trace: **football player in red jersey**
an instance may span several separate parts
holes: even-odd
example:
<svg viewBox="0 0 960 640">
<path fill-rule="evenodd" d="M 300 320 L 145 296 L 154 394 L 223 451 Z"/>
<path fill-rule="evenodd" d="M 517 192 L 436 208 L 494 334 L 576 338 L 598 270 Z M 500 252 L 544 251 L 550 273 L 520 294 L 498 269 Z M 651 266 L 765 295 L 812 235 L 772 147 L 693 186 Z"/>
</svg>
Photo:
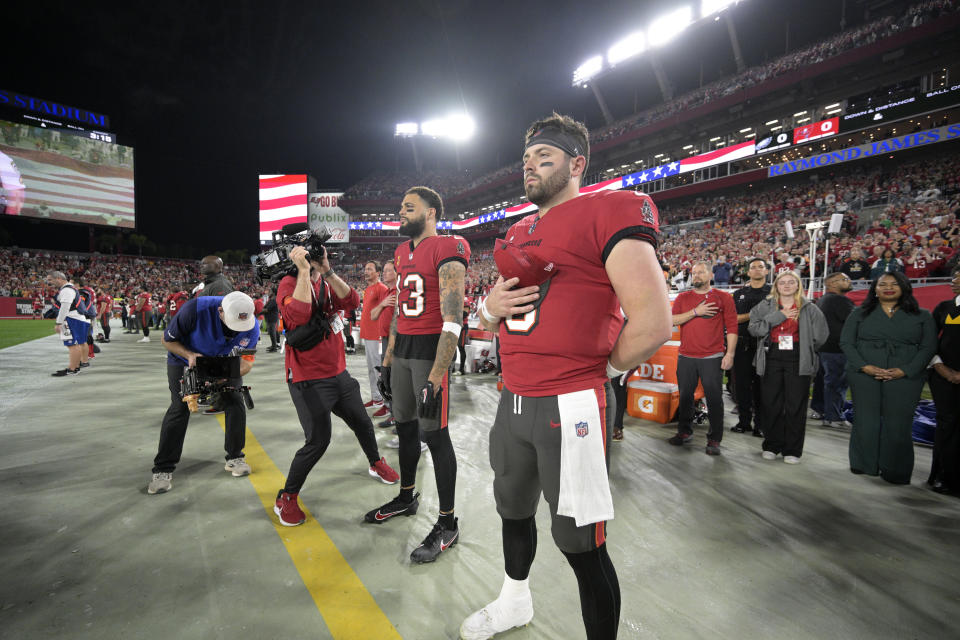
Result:
<svg viewBox="0 0 960 640">
<path fill-rule="evenodd" d="M 149 326 L 152 309 L 152 296 L 144 287 L 136 299 L 135 311 L 141 325 L 144 337 L 137 341 L 141 343 L 146 343 L 150 342 L 149 335 Z"/>
<path fill-rule="evenodd" d="M 430 188 L 418 186 L 407 190 L 400 208 L 400 234 L 410 236 L 410 241 L 400 244 L 395 253 L 395 267 L 398 275 L 396 311 L 380 375 L 381 394 L 390 401 L 399 439 L 401 490 L 396 499 L 365 514 L 367 522 L 378 523 L 398 515 L 412 516 L 417 512 L 419 494 L 414 493 L 416 471 L 421 452 L 420 433 L 431 451 L 439 499 L 439 518 L 429 534 L 411 554 L 411 560 L 418 563 L 431 562 L 459 539 L 458 521 L 454 516 L 454 503 L 457 463 L 448 428 L 449 389 L 448 368 L 456 352 L 461 326 L 465 276 L 470 254 L 468 242 L 460 236 L 439 236 L 436 224 L 443 218 L 443 205 L 439 194 Z"/>
<path fill-rule="evenodd" d="M 479 310 L 484 326 L 499 333 L 504 387 L 490 437 L 490 458 L 494 473 L 494 494 L 502 525 L 505 577 L 499 597 L 464 620 L 460 630 L 462 639 L 487 638 L 533 619 L 533 605 L 527 577 L 536 551 L 535 515 L 542 491 L 551 509 L 553 539 L 568 560 L 577 577 L 586 636 L 592 640 L 616 638 L 619 623 L 620 595 L 615 569 L 605 547 L 605 521 L 614 516 L 607 474 L 615 404 L 608 379 L 622 374 L 649 358 L 671 336 L 671 319 L 666 287 L 655 253 L 659 230 L 657 208 L 646 194 L 625 191 L 600 191 L 578 197 L 580 182 L 589 160 L 587 128 L 568 117 L 555 114 L 533 124 L 527 133 L 522 165 L 526 195 L 540 210 L 514 224 L 494 250 L 501 276 Z M 629 321 L 624 324 L 621 308 Z"/>
</svg>

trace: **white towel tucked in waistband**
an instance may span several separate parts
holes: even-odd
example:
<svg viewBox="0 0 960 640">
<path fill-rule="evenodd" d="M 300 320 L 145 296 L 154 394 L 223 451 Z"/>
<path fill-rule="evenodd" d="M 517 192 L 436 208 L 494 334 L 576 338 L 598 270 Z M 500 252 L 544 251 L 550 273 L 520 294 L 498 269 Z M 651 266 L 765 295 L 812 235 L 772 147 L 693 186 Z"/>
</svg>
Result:
<svg viewBox="0 0 960 640">
<path fill-rule="evenodd" d="M 604 427 L 595 390 L 591 389 L 559 395 L 558 400 L 562 434 L 561 455 L 560 488 L 557 512 L 561 515 L 575 518 L 577 527 L 613 519 L 614 512 L 605 459 Z"/>
</svg>

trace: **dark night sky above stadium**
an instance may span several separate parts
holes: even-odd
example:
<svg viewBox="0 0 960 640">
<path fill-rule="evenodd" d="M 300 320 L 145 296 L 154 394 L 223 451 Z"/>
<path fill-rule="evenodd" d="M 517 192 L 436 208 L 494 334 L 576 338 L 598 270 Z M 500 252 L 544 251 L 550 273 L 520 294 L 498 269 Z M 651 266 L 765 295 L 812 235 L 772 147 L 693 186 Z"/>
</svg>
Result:
<svg viewBox="0 0 960 640">
<path fill-rule="evenodd" d="M 539 0 L 412 0 L 404 2 L 193 2 L 170 0 L 163 3 L 130 3 L 109 11 L 91 3 L 19 3 L 5 7 L 5 63 L 1 88 L 107 114 L 121 142 L 135 146 L 138 229 L 154 241 L 225 248 L 256 247 L 257 173 L 310 173 L 321 187 L 346 188 L 376 169 L 393 168 L 397 147 L 392 135 L 395 122 L 418 121 L 465 108 L 477 122 L 477 136 L 460 148 L 464 167 L 485 171 L 519 159 L 521 135 L 529 122 L 555 108 L 598 128 L 603 121 L 590 90 L 570 87 L 570 74 L 577 65 L 681 1 L 544 2 Z M 783 54 L 786 20 L 790 21 L 791 49 L 839 29 L 842 0 L 744 0 L 733 12 L 748 65 Z M 701 26 L 694 35 L 664 49 L 665 66 L 680 93 L 697 85 L 702 65 L 705 82 L 735 69 L 723 22 Z M 623 117 L 660 99 L 651 66 L 641 58 L 600 82 L 615 117 Z M 18 226 L 13 239 L 22 246 L 37 246 L 42 237 L 61 233 L 47 223 Z M 846 0 L 848 24 L 862 21 L 867 0 Z M 190 241 L 190 237 L 218 238 L 207 242 Z"/>
</svg>

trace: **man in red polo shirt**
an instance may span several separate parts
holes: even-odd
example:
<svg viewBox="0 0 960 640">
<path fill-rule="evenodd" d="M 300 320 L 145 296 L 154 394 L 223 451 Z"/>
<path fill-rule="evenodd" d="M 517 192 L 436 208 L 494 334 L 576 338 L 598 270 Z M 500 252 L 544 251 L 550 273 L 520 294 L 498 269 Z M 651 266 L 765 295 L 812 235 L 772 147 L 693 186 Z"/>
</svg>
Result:
<svg viewBox="0 0 960 640">
<path fill-rule="evenodd" d="M 295 453 L 284 487 L 279 491 L 274 509 L 282 525 L 295 526 L 305 522 L 305 516 L 298 504 L 298 494 L 309 473 L 326 451 L 331 439 L 331 412 L 341 418 L 354 433 L 369 461 L 369 474 L 388 484 L 394 484 L 400 477 L 379 454 L 372 423 L 363 406 L 358 382 L 346 372 L 342 334 L 344 327 L 338 312 L 355 309 L 359 302 L 359 295 L 331 270 L 326 256 L 312 256 L 302 247 L 296 247 L 289 254 L 297 268 L 296 273 L 285 276 L 278 286 L 277 301 L 287 334 L 285 353 L 285 379 L 305 435 L 305 444 Z M 312 326 L 314 330 L 313 342 L 302 337 L 303 330 Z"/>
<path fill-rule="evenodd" d="M 397 297 L 396 291 L 397 287 L 397 274 L 394 262 L 390 260 L 384 263 L 382 270 L 382 282 L 387 288 L 389 293 L 378 306 L 371 311 L 371 318 L 377 322 L 381 346 L 380 352 L 382 361 L 387 349 L 389 341 L 390 329 L 394 315 L 394 309 Z M 392 415 L 388 415 L 384 420 L 378 423 L 378 427 L 385 428 L 396 427 L 396 422 Z M 385 400 L 384 405 L 390 410 L 390 402 Z M 393 446 L 388 441 L 387 447 Z"/>
<path fill-rule="evenodd" d="M 723 372 L 732 369 L 738 334 L 737 314 L 733 298 L 730 294 L 710 287 L 711 271 L 707 263 L 697 262 L 691 270 L 692 289 L 680 293 L 674 302 L 672 313 L 673 324 L 680 327 L 681 336 L 677 368 L 677 377 L 679 389 L 678 433 L 667 441 L 674 445 L 684 445 L 692 440 L 692 421 L 694 413 L 694 395 L 699 381 L 703 386 L 707 403 L 709 423 L 706 451 L 707 455 L 720 455 L 720 443 L 723 433 Z"/>
<path fill-rule="evenodd" d="M 367 286 L 364 292 L 360 324 L 360 338 L 364 346 L 368 375 L 369 384 L 371 391 L 371 400 L 364 405 L 366 408 L 374 407 L 378 408 L 373 417 L 384 417 L 389 411 L 384 405 L 382 397 L 377 386 L 378 373 L 375 368 L 380 365 L 382 357 L 381 350 L 380 329 L 377 321 L 383 309 L 383 301 L 388 297 L 390 292 L 385 284 L 380 281 L 380 268 L 377 262 L 369 261 L 364 265 L 364 275 Z M 377 316 L 372 315 L 376 309 Z"/>
</svg>

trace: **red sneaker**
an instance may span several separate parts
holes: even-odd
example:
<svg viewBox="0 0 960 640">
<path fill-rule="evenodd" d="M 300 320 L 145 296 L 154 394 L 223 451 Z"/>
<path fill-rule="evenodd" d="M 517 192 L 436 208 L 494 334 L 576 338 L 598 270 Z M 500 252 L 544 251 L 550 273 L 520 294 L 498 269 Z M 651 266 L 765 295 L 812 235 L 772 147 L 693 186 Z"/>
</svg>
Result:
<svg viewBox="0 0 960 640">
<path fill-rule="evenodd" d="M 382 401 L 375 401 L 373 399 L 363 404 L 365 408 L 369 408 L 378 407 L 384 406 L 383 405 Z"/>
<path fill-rule="evenodd" d="M 371 477 L 378 478 L 384 483 L 389 484 L 395 484 L 399 479 L 398 473 L 388 465 L 384 458 L 382 458 L 369 468 L 369 473 Z"/>
<path fill-rule="evenodd" d="M 296 526 L 302 524 L 305 520 L 305 515 L 298 505 L 298 494 L 287 493 L 280 490 L 274 507 L 274 511 L 277 515 L 281 524 L 285 526 Z"/>
<path fill-rule="evenodd" d="M 374 418 L 380 418 L 389 415 L 390 413 L 389 409 L 385 406 L 381 406 L 372 416 Z"/>
</svg>

